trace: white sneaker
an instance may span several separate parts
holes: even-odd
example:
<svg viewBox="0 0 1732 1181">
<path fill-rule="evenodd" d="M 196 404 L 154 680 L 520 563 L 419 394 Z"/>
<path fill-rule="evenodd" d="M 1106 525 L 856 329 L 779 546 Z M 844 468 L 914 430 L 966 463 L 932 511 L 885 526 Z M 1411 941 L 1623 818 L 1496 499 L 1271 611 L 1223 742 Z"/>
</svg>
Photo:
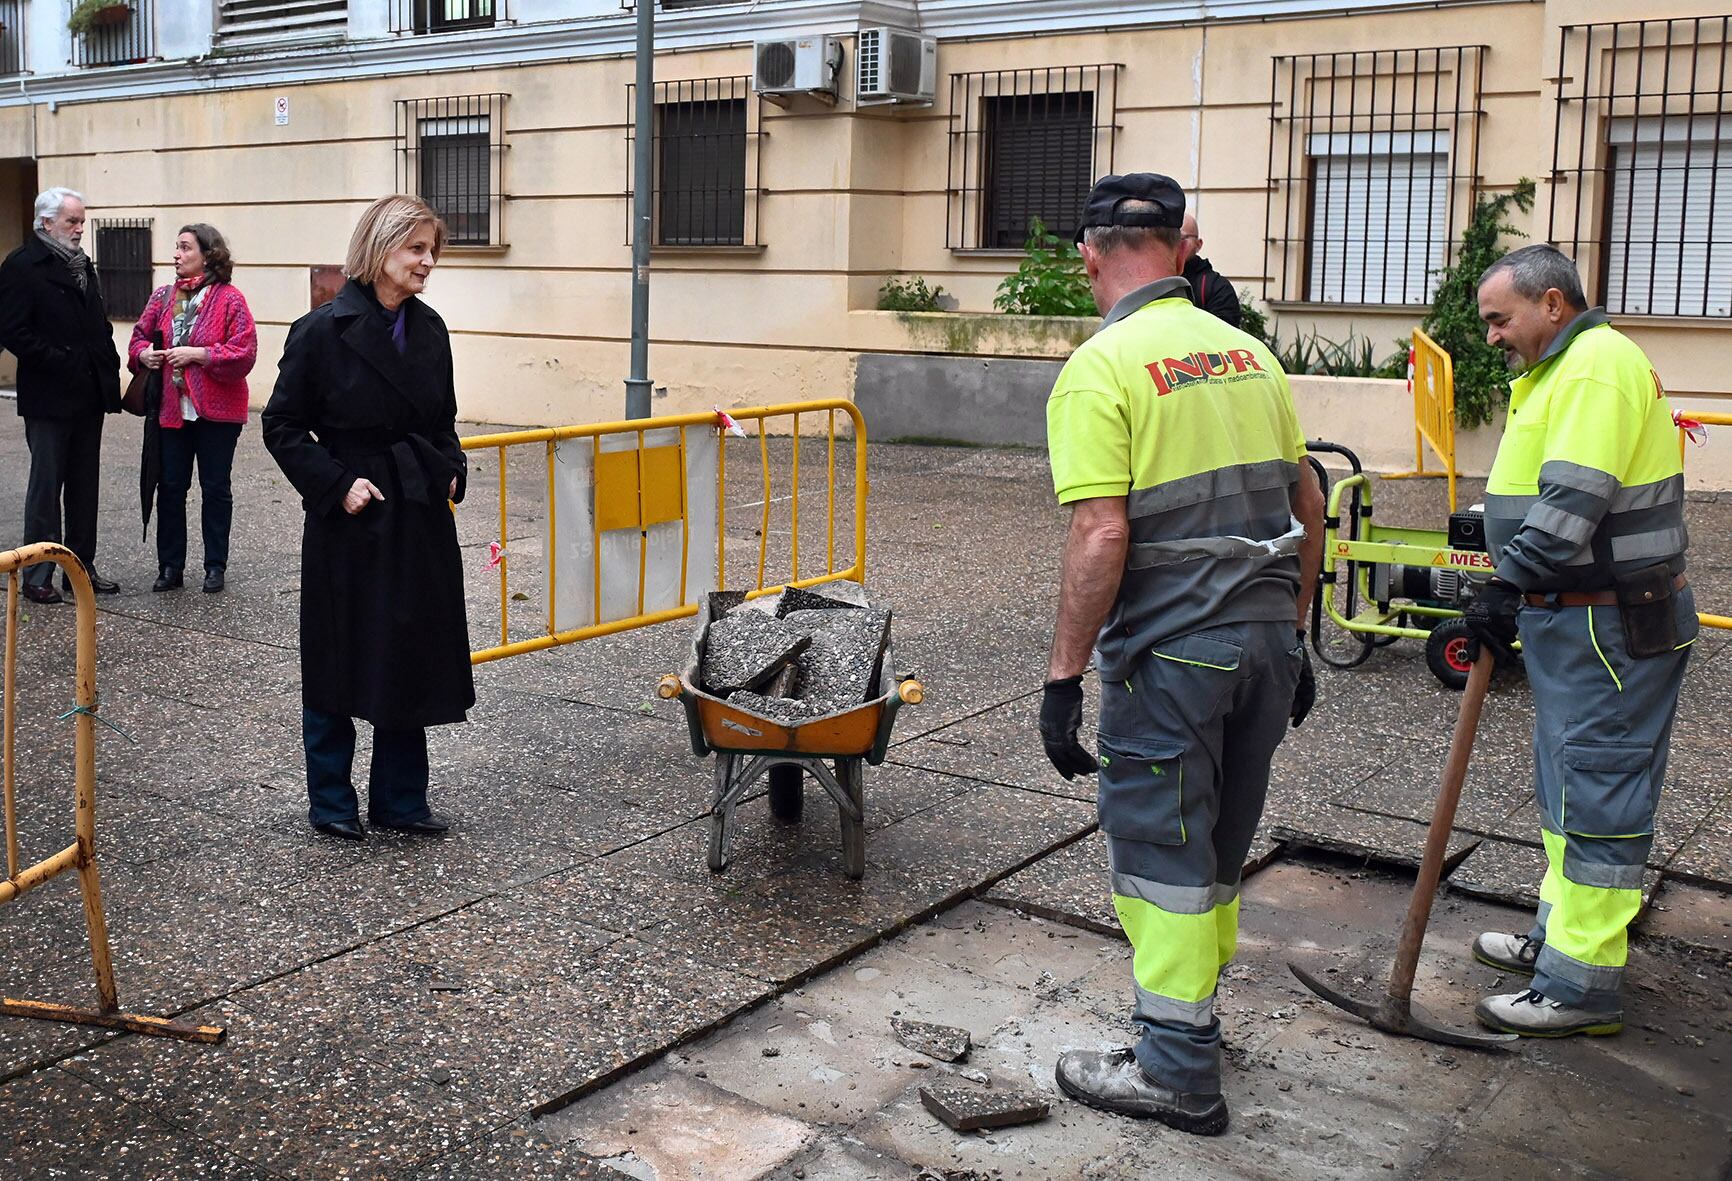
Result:
<svg viewBox="0 0 1732 1181">
<path fill-rule="evenodd" d="M 1522 992 L 1486 997 L 1476 1006 L 1475 1015 L 1482 1024 L 1496 1031 L 1532 1037 L 1563 1037 L 1579 1033 L 1595 1036 L 1618 1034 L 1623 1026 L 1621 1011 L 1593 1012 L 1563 1004 L 1531 989 Z"/>
<path fill-rule="evenodd" d="M 1543 943 L 1523 934 L 1510 934 L 1498 932 L 1484 932 L 1474 940 L 1473 951 L 1476 959 L 1482 963 L 1509 972 L 1532 975 L 1536 960 Z"/>
</svg>

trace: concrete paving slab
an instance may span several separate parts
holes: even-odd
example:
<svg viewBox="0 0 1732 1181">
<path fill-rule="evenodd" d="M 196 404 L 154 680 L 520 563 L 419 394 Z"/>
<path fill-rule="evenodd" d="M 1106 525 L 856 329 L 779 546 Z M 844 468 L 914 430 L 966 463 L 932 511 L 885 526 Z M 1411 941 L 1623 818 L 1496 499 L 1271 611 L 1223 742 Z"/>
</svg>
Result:
<svg viewBox="0 0 1732 1181">
<path fill-rule="evenodd" d="M 207 1140 L 190 1135 L 139 1106 L 120 1102 L 67 1070 L 46 1070 L 8 1086 L 8 1121 L 0 1139 L 0 1162 L 15 1181 L 37 1181 L 73 1177 L 95 1181 L 264 1181 L 273 1175 Z"/>
<path fill-rule="evenodd" d="M 1327 803 L 1275 804 L 1273 794 L 1270 807 L 1265 811 L 1265 828 L 1270 837 L 1288 844 L 1400 866 L 1417 867 L 1423 854 L 1428 826 L 1416 821 L 1372 814 Z M 1474 834 L 1455 828 L 1446 851 L 1446 866 L 1462 858 L 1481 838 Z"/>
<path fill-rule="evenodd" d="M 1681 882 L 1668 876 L 1655 900 L 1638 920 L 1636 931 L 1642 937 L 1663 943 L 1667 943 L 1725 962 L 1732 962 L 1732 896 Z"/>
<path fill-rule="evenodd" d="M 519 1181 L 618 1181 L 621 1175 L 570 1147 L 552 1143 L 532 1127 L 527 1120 L 521 1120 L 459 1148 L 450 1154 L 434 1161 L 413 1175 L 415 1181 L 498 1181 L 503 1178 Z"/>
<path fill-rule="evenodd" d="M 1667 873 L 1680 879 L 1727 892 L 1732 881 L 1732 841 L 1727 841 L 1728 820 L 1732 818 L 1732 796 L 1719 802 L 1699 829 L 1689 837 L 1666 864 Z"/>
<path fill-rule="evenodd" d="M 1050 766 L 1037 730 L 1041 696 L 1036 692 L 930 731 L 898 741 L 889 754 L 892 760 L 908 765 L 1092 801 L 1097 793 L 1093 775 L 1065 780 Z M 1098 681 L 1092 674 L 1084 678 L 1085 699 L 1084 718 L 1090 720 L 1098 717 Z M 1094 727 L 1086 722 L 1079 737 L 1086 748 L 1094 749 Z"/>
<path fill-rule="evenodd" d="M 793 1158 L 817 1137 L 814 1129 L 799 1121 L 777 1115 L 696 1078 L 665 1070 L 652 1070 L 632 1080 L 623 1091 L 611 1094 L 606 1105 L 582 1103 L 543 1121 L 545 1128 L 626 1175 L 664 1181 L 753 1181 Z"/>
<path fill-rule="evenodd" d="M 911 1176 L 908 1164 L 897 1158 L 876 1152 L 844 1136 L 825 1136 L 807 1150 L 766 1176 L 765 1181 L 816 1181 L 821 1178 L 825 1181 L 904 1181 Z"/>
</svg>

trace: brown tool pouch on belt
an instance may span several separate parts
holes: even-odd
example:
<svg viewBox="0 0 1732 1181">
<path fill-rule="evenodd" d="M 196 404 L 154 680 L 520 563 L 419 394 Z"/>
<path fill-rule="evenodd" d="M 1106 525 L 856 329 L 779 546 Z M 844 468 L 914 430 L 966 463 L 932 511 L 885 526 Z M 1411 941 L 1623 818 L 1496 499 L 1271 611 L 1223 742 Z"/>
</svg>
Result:
<svg viewBox="0 0 1732 1181">
<path fill-rule="evenodd" d="M 1635 658 L 1649 658 L 1668 654 L 1676 650 L 1679 641 L 1673 600 L 1675 576 L 1666 564 L 1656 565 L 1615 577 L 1614 587 L 1620 611 L 1628 654 Z"/>
</svg>

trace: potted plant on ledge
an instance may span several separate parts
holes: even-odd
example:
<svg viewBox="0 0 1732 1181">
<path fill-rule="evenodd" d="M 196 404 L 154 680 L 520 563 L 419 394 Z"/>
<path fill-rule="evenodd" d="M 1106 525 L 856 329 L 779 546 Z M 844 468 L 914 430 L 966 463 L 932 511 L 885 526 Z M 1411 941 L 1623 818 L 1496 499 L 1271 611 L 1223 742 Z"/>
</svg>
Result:
<svg viewBox="0 0 1732 1181">
<path fill-rule="evenodd" d="M 77 0 L 72 9 L 67 24 L 68 29 L 76 35 L 85 36 L 99 28 L 121 24 L 130 19 L 132 12 L 130 4 L 113 0 Z"/>
</svg>

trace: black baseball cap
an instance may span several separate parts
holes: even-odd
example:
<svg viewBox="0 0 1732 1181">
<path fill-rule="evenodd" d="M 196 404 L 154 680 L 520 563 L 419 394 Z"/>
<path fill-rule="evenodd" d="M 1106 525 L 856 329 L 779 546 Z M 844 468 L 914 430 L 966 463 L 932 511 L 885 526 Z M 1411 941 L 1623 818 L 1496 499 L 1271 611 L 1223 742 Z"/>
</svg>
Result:
<svg viewBox="0 0 1732 1181">
<path fill-rule="evenodd" d="M 1149 173 L 1133 173 L 1122 175 L 1107 175 L 1098 180 L 1089 193 L 1073 241 L 1081 242 L 1085 229 L 1106 226 L 1130 226 L 1182 228 L 1186 203 L 1184 192 L 1175 180 L 1165 175 Z M 1154 210 L 1120 210 L 1119 205 L 1126 200 L 1152 202 Z"/>
</svg>

